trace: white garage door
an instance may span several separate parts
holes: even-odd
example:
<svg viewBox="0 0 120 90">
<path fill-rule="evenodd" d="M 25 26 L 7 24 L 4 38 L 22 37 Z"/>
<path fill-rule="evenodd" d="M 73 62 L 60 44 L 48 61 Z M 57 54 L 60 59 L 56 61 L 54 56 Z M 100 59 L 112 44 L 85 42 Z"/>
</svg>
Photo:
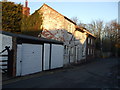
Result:
<svg viewBox="0 0 120 90">
<path fill-rule="evenodd" d="M 49 59 L 50 55 L 50 44 L 44 44 L 44 64 L 43 62 L 44 66 L 43 64 L 43 70 L 49 70 L 49 63 L 50 57 Z"/>
<path fill-rule="evenodd" d="M 63 53 L 64 47 L 62 45 L 58 45 L 52 44 L 52 48 L 51 52 L 52 50 L 51 55 L 51 69 L 58 68 L 59 67 L 63 67 Z"/>
<path fill-rule="evenodd" d="M 21 61 L 22 62 L 18 63 L 18 67 L 20 68 L 21 67 L 21 71 L 20 69 L 17 69 L 18 70 L 20 70 L 18 71 L 17 72 L 19 76 L 19 73 L 20 71 L 20 73 L 22 76 L 25 75 L 34 73 L 42 71 L 42 45 L 32 44 L 22 44 L 21 50 L 22 49 L 21 51 L 19 47 L 18 50 L 19 51 L 23 52 L 21 53 L 21 57 L 18 55 L 17 58 L 18 60 L 16 61 L 20 61 L 19 58 L 21 58 Z M 17 53 L 19 53 L 18 51 Z M 19 65 L 21 64 L 21 66 Z"/>
</svg>

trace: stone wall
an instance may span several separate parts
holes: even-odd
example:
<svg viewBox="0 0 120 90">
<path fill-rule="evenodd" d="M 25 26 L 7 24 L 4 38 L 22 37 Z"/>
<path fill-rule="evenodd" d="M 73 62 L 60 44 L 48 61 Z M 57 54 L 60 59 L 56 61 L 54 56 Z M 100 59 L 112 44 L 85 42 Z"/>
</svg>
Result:
<svg viewBox="0 0 120 90">
<path fill-rule="evenodd" d="M 52 39 L 60 41 L 63 41 L 64 43 L 64 63 L 66 64 L 70 62 L 73 63 L 79 61 L 83 59 L 86 59 L 86 42 L 87 38 L 86 31 L 82 30 L 84 31 L 75 31 L 76 29 L 76 24 L 66 17 L 59 13 L 55 10 L 48 6 L 49 5 L 44 4 L 38 11 L 43 14 L 43 23 L 42 27 L 43 29 L 42 34 L 41 36 L 45 38 Z"/>
<path fill-rule="evenodd" d="M 59 13 L 47 5 L 45 3 L 39 10 L 39 12 L 43 14 L 43 22 L 42 29 L 43 27 L 42 37 L 44 37 L 50 39 L 54 39 L 60 41 L 68 42 L 70 40 L 69 35 L 67 32 L 73 33 L 75 29 L 75 25 L 71 22 L 65 19 L 64 16 Z"/>
</svg>

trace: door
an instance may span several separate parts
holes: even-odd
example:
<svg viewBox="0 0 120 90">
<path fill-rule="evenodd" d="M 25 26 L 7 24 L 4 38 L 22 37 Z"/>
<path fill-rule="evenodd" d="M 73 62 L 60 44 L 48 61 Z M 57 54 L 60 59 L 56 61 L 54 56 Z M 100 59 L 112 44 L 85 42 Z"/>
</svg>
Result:
<svg viewBox="0 0 120 90">
<path fill-rule="evenodd" d="M 50 56 L 50 44 L 44 44 L 44 57 L 43 66 L 43 70 L 49 70 L 49 66 Z"/>
<path fill-rule="evenodd" d="M 77 55 L 78 57 L 78 53 L 77 49 L 78 51 L 78 46 L 75 46 L 75 62 L 79 61 L 78 60 Z"/>
<path fill-rule="evenodd" d="M 74 60 L 75 55 L 74 51 L 74 47 L 70 48 L 70 54 L 69 52 L 70 56 L 70 63 L 72 63 L 76 60 Z"/>
<path fill-rule="evenodd" d="M 51 57 L 51 69 L 62 67 L 63 67 L 63 54 L 64 56 L 63 52 L 64 48 L 63 45 L 58 45 L 52 44 Z"/>
<path fill-rule="evenodd" d="M 42 71 L 42 45 L 34 44 L 22 44 L 22 46 L 20 46 L 22 47 L 18 46 L 17 53 L 17 69 L 15 70 L 18 70 L 16 74 L 18 75 L 22 75 L 21 76 L 30 74 Z M 19 53 L 21 52 L 21 57 Z M 21 50 L 19 49 L 21 48 Z"/>
</svg>

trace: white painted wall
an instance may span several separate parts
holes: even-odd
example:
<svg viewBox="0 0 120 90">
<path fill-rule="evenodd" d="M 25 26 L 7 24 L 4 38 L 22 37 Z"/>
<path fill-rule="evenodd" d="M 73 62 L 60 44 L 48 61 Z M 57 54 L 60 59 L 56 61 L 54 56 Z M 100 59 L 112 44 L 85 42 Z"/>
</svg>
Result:
<svg viewBox="0 0 120 90">
<path fill-rule="evenodd" d="M 44 66 L 43 64 L 43 70 L 49 70 L 49 63 L 50 57 L 49 59 L 50 55 L 50 44 L 44 44 L 44 64 L 43 62 Z"/>
<path fill-rule="evenodd" d="M 5 35 L 0 33 L 0 52 L 5 49 L 5 46 L 10 46 L 10 49 L 12 49 L 12 37 L 10 36 Z M 7 51 L 2 54 L 8 54 Z"/>
<path fill-rule="evenodd" d="M 71 47 L 73 48 L 70 48 L 70 63 L 73 63 L 75 60 L 75 47 Z"/>
<path fill-rule="evenodd" d="M 82 59 L 86 59 L 86 41 L 85 41 L 82 48 L 83 50 L 82 55 Z"/>
<path fill-rule="evenodd" d="M 12 49 L 12 37 L 10 36 L 5 35 L 0 33 L 0 52 L 4 50 L 5 48 L 5 46 L 10 46 L 10 49 Z M 8 57 L 0 57 L 0 60 L 8 60 Z M 2 52 L 1 55 L 8 55 L 8 52 L 6 50 L 3 54 Z M 3 69 L 8 67 L 6 66 L 0 66 L 0 68 L 4 68 Z M 0 64 L 7 64 L 7 62 L 0 62 Z M 2 71 L 1 70 L 1 72 L 2 72 Z"/>
<path fill-rule="evenodd" d="M 64 46 L 60 45 L 59 45 L 52 44 L 52 48 L 51 52 L 52 50 L 51 54 L 52 52 L 51 57 L 51 69 L 62 67 L 63 67 L 63 51 L 64 53 L 63 49 L 64 51 Z"/>
</svg>

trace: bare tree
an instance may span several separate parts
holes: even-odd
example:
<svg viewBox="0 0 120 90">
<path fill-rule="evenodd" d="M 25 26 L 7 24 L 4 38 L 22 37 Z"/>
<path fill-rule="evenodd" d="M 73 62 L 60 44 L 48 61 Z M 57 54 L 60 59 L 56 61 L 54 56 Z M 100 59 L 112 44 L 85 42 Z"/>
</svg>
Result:
<svg viewBox="0 0 120 90">
<path fill-rule="evenodd" d="M 118 24 L 117 20 L 111 20 L 110 22 L 106 23 L 103 22 L 103 20 L 94 20 L 90 23 L 89 24 L 85 24 L 81 22 L 80 21 L 77 17 L 74 17 L 70 19 L 72 20 L 80 27 L 84 27 L 90 32 L 96 36 L 96 48 L 102 51 L 116 53 L 116 47 L 119 48 L 120 48 L 120 24 Z M 119 51 L 118 53 L 120 53 Z"/>
<path fill-rule="evenodd" d="M 78 20 L 79 21 L 78 17 L 72 17 L 71 20 L 77 24 L 78 24 Z"/>
<path fill-rule="evenodd" d="M 120 43 L 120 36 L 118 31 L 120 26 L 117 21 L 118 20 L 113 20 L 105 24 L 104 33 L 104 43 L 103 47 L 105 51 L 108 51 L 113 53 L 113 55 L 117 55 L 118 53 L 118 49 L 119 45 L 120 45 L 119 41 Z M 116 46 L 117 46 L 118 46 L 117 48 Z"/>
</svg>

